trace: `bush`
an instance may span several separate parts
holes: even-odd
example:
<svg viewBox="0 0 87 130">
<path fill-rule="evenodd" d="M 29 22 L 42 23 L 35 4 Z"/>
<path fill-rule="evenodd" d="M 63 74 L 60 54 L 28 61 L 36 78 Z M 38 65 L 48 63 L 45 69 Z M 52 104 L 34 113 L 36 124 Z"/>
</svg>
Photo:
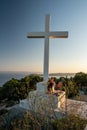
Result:
<svg viewBox="0 0 87 130">
<path fill-rule="evenodd" d="M 6 103 L 6 107 L 10 107 L 14 105 L 15 105 L 15 101 L 11 101 L 13 100 L 9 101 Z"/>
<path fill-rule="evenodd" d="M 7 113 L 9 111 L 5 109 L 1 109 L 3 110 L 0 110 L 0 116 Z"/>
<path fill-rule="evenodd" d="M 53 129 L 56 130 L 84 130 L 85 127 L 87 123 L 87 120 L 81 118 L 77 116 L 71 115 L 70 115 L 65 118 L 60 119 L 62 120 L 54 120 L 52 121 Z"/>
</svg>

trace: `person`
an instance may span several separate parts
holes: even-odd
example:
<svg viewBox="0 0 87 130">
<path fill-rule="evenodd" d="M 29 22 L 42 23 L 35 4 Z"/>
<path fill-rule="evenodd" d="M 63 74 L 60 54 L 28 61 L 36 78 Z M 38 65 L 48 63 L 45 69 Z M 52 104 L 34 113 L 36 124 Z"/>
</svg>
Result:
<svg viewBox="0 0 87 130">
<path fill-rule="evenodd" d="M 55 89 L 55 81 L 53 77 L 51 77 L 48 82 L 48 91 L 51 93 L 53 93 Z"/>
<path fill-rule="evenodd" d="M 62 88 L 62 82 L 59 81 L 56 85 L 55 90 L 60 90 L 61 92 Z"/>
<path fill-rule="evenodd" d="M 55 87 L 55 93 L 54 93 L 58 98 L 59 93 L 61 93 L 62 89 L 62 84 L 59 80 L 59 83 L 58 81 Z"/>
</svg>

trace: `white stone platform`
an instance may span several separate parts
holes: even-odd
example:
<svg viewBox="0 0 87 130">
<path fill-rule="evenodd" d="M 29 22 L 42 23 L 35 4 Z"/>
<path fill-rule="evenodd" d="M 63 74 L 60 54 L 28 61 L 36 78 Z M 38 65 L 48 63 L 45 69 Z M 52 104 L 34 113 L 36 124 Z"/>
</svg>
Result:
<svg viewBox="0 0 87 130">
<path fill-rule="evenodd" d="M 24 108 L 28 110 L 31 110 L 35 112 L 36 112 L 40 113 L 39 112 L 43 113 L 50 112 L 54 111 L 55 109 L 59 109 L 65 101 L 65 93 L 63 90 L 60 94 L 59 92 L 59 96 L 55 96 L 57 95 L 55 93 L 51 94 L 48 93 L 47 87 L 47 83 L 45 82 L 41 82 L 37 83 L 37 89 L 34 91 L 29 92 L 29 95 L 27 99 L 20 101 L 20 105 L 23 109 Z"/>
</svg>

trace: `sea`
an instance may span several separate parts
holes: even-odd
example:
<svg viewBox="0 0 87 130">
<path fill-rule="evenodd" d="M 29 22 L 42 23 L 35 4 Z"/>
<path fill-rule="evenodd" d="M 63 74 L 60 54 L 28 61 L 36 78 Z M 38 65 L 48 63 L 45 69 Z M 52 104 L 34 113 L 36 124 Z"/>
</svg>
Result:
<svg viewBox="0 0 87 130">
<path fill-rule="evenodd" d="M 2 87 L 5 83 L 13 78 L 17 79 L 21 80 L 20 79 L 25 77 L 26 76 L 30 75 L 31 74 L 37 74 L 42 75 L 39 73 L 25 72 L 2 72 L 4 71 L 0 72 L 0 87 Z M 72 77 L 76 74 L 72 74 L 68 73 L 68 75 L 64 73 L 60 74 L 53 74 L 48 77 L 56 77 L 57 78 L 62 77 L 66 77 L 67 75 L 68 79 L 70 77 Z"/>
<path fill-rule="evenodd" d="M 24 78 L 26 76 L 32 74 L 29 72 L 0 72 L 0 87 L 4 86 L 2 85 L 4 84 L 8 81 L 12 79 L 12 78 L 19 79 Z"/>
</svg>

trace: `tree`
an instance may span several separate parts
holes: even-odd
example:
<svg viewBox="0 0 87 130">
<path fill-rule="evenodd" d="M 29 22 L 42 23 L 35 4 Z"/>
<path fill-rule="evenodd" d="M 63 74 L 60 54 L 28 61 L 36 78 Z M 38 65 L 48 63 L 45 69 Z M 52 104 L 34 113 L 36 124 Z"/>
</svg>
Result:
<svg viewBox="0 0 87 130">
<path fill-rule="evenodd" d="M 19 80 L 15 79 L 12 79 L 8 81 L 3 85 L 2 89 L 3 95 L 3 99 L 7 98 L 8 100 L 13 99 L 14 99 L 14 94 L 16 90 L 16 87 L 18 87 L 20 83 Z"/>
<path fill-rule="evenodd" d="M 59 81 L 61 81 L 63 85 L 62 91 L 63 89 L 66 93 L 67 97 L 71 98 L 77 95 L 78 95 L 79 91 L 79 87 L 78 86 L 73 79 L 74 78 L 70 78 L 70 79 L 66 77 L 60 77 Z"/>
<path fill-rule="evenodd" d="M 74 81 L 78 84 L 76 85 L 83 86 L 87 86 L 87 74 L 86 74 L 82 72 L 78 72 L 80 73 L 76 73 L 75 77 L 74 75 Z"/>
</svg>

